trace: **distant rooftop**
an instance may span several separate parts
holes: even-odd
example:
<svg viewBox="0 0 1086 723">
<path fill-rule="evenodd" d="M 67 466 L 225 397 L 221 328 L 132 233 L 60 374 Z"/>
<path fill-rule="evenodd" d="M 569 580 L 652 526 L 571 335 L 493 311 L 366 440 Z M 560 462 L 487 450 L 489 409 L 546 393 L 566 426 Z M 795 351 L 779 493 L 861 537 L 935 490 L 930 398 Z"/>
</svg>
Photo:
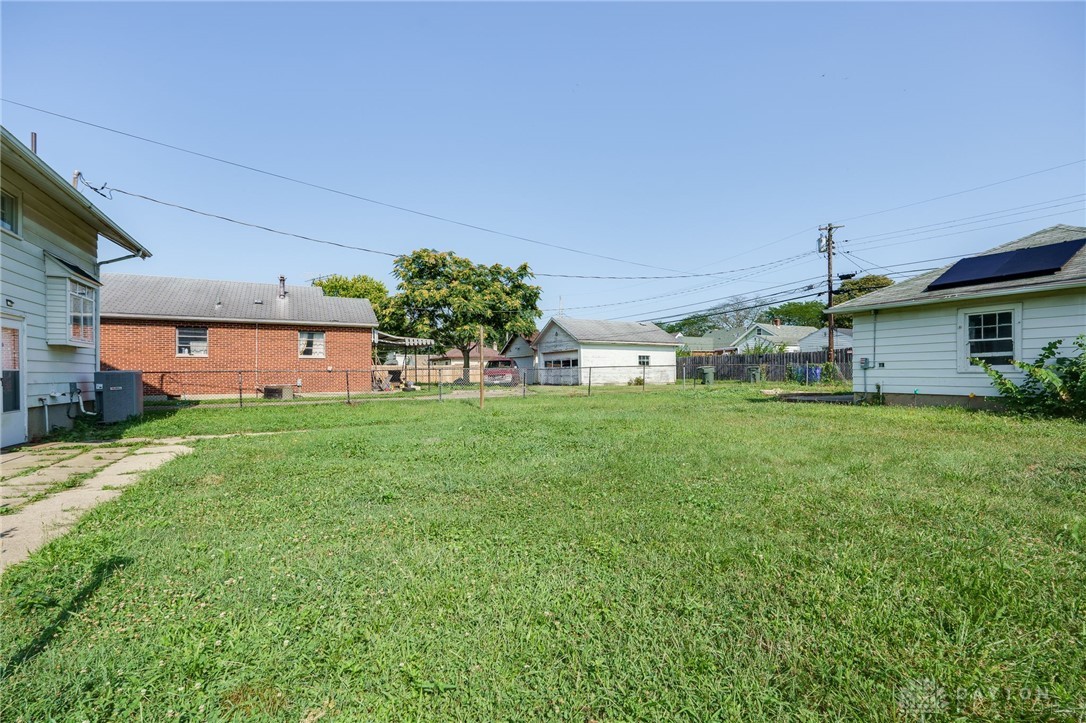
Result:
<svg viewBox="0 0 1086 723">
<path fill-rule="evenodd" d="M 285 296 L 280 298 L 280 284 L 194 279 L 109 273 L 102 276 L 101 316 L 105 318 L 129 318 L 166 319 L 182 321 L 232 321 L 277 324 L 312 324 L 326 326 L 376 327 L 378 323 L 370 302 L 364 299 L 325 296 L 321 287 L 285 285 Z"/>
<path fill-rule="evenodd" d="M 650 322 L 635 322 L 573 319 L 569 317 L 557 316 L 550 320 L 567 332 L 572 338 L 580 342 L 606 342 L 617 343 L 662 344 L 678 347 L 682 345 L 682 341 Z"/>
</svg>

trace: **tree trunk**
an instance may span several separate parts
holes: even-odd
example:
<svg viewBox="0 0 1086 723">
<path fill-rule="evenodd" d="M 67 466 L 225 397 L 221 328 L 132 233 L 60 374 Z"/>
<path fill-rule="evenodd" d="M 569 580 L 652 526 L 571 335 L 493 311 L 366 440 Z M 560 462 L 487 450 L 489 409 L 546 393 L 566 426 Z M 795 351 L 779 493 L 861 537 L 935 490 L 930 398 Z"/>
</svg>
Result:
<svg viewBox="0 0 1086 723">
<path fill-rule="evenodd" d="M 463 365 L 464 369 L 463 374 L 462 381 L 465 385 L 470 384 L 470 366 L 471 362 L 470 351 L 470 347 L 467 348 L 463 347 L 456 347 L 462 352 L 463 358 Z"/>
</svg>

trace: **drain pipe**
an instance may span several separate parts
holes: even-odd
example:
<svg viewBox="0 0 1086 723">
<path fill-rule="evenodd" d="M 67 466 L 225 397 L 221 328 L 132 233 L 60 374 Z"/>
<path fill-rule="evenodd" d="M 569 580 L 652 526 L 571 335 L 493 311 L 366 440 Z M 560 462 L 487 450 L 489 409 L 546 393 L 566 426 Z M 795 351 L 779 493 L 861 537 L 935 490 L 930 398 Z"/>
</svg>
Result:
<svg viewBox="0 0 1086 723">
<path fill-rule="evenodd" d="M 88 416 L 97 416 L 97 412 L 89 412 L 85 409 L 84 402 L 82 395 L 82 390 L 78 388 L 76 390 L 76 396 L 78 400 L 79 408 L 81 413 Z"/>
<path fill-rule="evenodd" d="M 51 433 L 51 428 L 49 422 L 49 417 L 47 399 L 44 397 L 39 397 L 38 401 L 42 403 L 42 407 L 44 412 L 45 430 L 45 434 L 47 435 Z"/>
</svg>

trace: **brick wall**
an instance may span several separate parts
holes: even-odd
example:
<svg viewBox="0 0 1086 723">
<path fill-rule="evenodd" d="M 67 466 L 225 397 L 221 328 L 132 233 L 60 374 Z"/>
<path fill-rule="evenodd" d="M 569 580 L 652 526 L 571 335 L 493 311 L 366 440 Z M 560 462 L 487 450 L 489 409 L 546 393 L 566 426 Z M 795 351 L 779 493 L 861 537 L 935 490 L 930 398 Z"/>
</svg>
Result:
<svg viewBox="0 0 1086 723">
<path fill-rule="evenodd" d="M 350 382 L 352 391 L 369 391 L 372 365 L 372 331 L 367 328 L 327 327 L 300 325 L 182 322 L 101 318 L 101 369 L 106 370 L 139 370 L 144 372 L 145 395 L 189 396 L 238 394 L 239 381 L 245 395 L 256 395 L 265 385 L 295 384 L 301 379 L 300 392 L 344 392 L 348 381 L 345 371 L 352 371 Z M 207 357 L 177 356 L 176 330 L 179 326 L 208 328 L 208 353 Z M 325 331 L 325 358 L 299 357 L 299 331 Z"/>
</svg>

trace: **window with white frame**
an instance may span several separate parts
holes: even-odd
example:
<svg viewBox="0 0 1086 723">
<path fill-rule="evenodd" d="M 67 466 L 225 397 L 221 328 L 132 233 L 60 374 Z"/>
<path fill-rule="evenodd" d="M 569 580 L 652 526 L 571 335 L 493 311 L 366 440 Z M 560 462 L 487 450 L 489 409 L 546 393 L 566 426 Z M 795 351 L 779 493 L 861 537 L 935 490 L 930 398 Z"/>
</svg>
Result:
<svg viewBox="0 0 1086 723">
<path fill-rule="evenodd" d="M 69 312 L 70 316 L 69 331 L 71 341 L 93 344 L 95 337 L 96 316 L 95 311 L 95 289 L 91 287 L 69 279 L 68 288 Z"/>
<path fill-rule="evenodd" d="M 649 355 L 638 355 L 638 364 L 642 366 L 648 366 L 650 361 Z"/>
<path fill-rule="evenodd" d="M 19 234 L 20 230 L 18 200 L 15 196 L 6 192 L 0 192 L 0 227 L 14 234 Z"/>
<path fill-rule="evenodd" d="M 176 355 L 190 357 L 207 357 L 209 352 L 208 333 L 208 327 L 177 327 L 176 332 Z"/>
<path fill-rule="evenodd" d="M 993 364 L 1009 365 L 1014 355 L 1013 312 L 1009 310 L 971 314 L 967 314 L 967 341 L 970 358 L 978 358 Z"/>
<path fill-rule="evenodd" d="M 299 331 L 299 357 L 325 358 L 325 331 Z"/>
<path fill-rule="evenodd" d="M 1009 366 L 1020 350 L 1020 323 L 1021 305 L 1016 305 L 959 310 L 959 371 L 983 371 L 973 363 L 973 359 L 983 360 L 994 366 Z"/>
</svg>

